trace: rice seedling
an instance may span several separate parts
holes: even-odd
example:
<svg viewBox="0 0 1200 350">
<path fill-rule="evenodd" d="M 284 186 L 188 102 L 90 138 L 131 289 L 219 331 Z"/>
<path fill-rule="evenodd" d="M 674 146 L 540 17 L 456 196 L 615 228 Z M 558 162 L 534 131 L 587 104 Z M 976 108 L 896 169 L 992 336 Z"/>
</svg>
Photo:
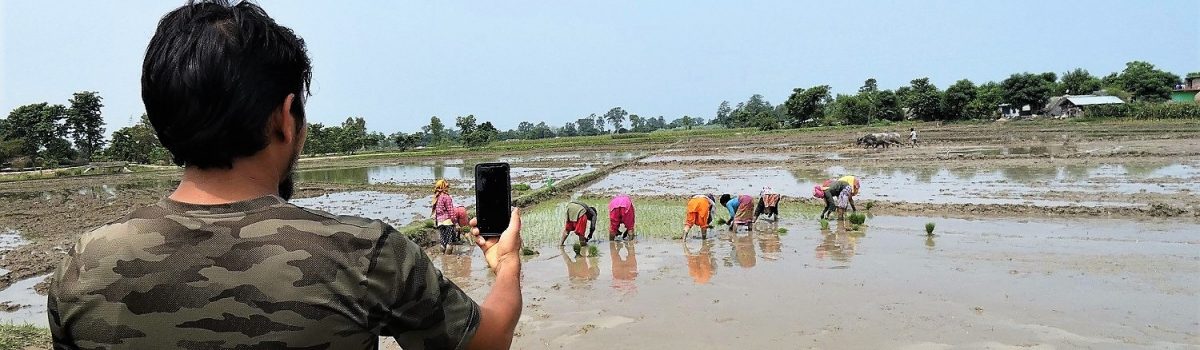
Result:
<svg viewBox="0 0 1200 350">
<path fill-rule="evenodd" d="M 864 214 L 858 213 L 853 213 L 848 216 L 849 223 L 856 225 L 860 225 L 860 226 L 864 224 L 866 220 L 866 216 Z"/>
<path fill-rule="evenodd" d="M 820 222 L 820 226 L 822 230 L 829 230 L 830 228 L 830 224 L 829 220 L 825 219 L 821 219 Z"/>
<path fill-rule="evenodd" d="M 925 224 L 925 230 L 927 234 L 927 235 L 932 236 L 936 226 L 937 225 L 933 222 L 929 222 Z"/>
</svg>

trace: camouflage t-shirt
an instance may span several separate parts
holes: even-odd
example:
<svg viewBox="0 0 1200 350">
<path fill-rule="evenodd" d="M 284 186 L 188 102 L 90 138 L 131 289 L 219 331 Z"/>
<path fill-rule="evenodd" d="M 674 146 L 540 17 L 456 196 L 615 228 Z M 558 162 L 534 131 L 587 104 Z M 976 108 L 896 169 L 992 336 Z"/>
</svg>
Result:
<svg viewBox="0 0 1200 350">
<path fill-rule="evenodd" d="M 376 349 L 379 335 L 393 336 L 404 349 L 463 348 L 474 335 L 480 320 L 479 306 L 439 272 L 416 244 L 380 221 L 331 214 L 297 207 L 274 195 L 225 205 L 192 205 L 164 199 L 83 236 L 52 278 L 49 300 L 50 325 L 56 349 Z"/>
</svg>

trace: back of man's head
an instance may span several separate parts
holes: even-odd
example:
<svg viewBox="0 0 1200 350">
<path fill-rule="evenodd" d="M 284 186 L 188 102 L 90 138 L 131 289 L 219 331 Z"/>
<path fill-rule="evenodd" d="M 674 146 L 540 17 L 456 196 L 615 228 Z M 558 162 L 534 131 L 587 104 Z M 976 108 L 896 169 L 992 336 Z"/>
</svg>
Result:
<svg viewBox="0 0 1200 350">
<path fill-rule="evenodd" d="M 266 147 L 269 141 L 267 128 L 270 115 L 280 106 L 289 94 L 294 94 L 291 112 L 297 119 L 297 130 L 304 127 L 303 99 L 307 95 L 311 78 L 311 64 L 304 42 L 288 28 L 277 24 L 258 6 L 248 2 L 232 3 L 220 0 L 191 2 L 163 16 L 148 46 L 143 66 L 142 95 L 147 115 L 161 142 L 172 154 L 177 165 L 203 168 L 231 168 L 235 159 L 252 155 Z"/>
</svg>

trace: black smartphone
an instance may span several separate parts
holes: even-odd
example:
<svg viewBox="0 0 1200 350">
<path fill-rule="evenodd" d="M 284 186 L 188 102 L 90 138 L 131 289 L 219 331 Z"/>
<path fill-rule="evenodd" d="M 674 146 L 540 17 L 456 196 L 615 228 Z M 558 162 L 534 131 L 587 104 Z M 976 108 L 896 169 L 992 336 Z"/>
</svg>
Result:
<svg viewBox="0 0 1200 350">
<path fill-rule="evenodd" d="M 511 190 L 510 167 L 508 163 L 483 163 L 475 165 L 475 181 L 477 226 L 482 237 L 498 237 L 507 228 L 511 215 Z"/>
</svg>

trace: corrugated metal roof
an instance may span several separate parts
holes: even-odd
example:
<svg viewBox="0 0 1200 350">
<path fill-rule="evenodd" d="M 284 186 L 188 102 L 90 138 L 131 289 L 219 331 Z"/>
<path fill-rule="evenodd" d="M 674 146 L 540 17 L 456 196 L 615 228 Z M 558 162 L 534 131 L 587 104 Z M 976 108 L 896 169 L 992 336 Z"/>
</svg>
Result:
<svg viewBox="0 0 1200 350">
<path fill-rule="evenodd" d="M 1124 102 L 1120 98 L 1113 96 L 1102 96 L 1085 95 L 1081 96 L 1069 96 L 1065 98 L 1075 105 L 1080 106 L 1091 105 L 1114 104 L 1123 104 Z"/>
</svg>

